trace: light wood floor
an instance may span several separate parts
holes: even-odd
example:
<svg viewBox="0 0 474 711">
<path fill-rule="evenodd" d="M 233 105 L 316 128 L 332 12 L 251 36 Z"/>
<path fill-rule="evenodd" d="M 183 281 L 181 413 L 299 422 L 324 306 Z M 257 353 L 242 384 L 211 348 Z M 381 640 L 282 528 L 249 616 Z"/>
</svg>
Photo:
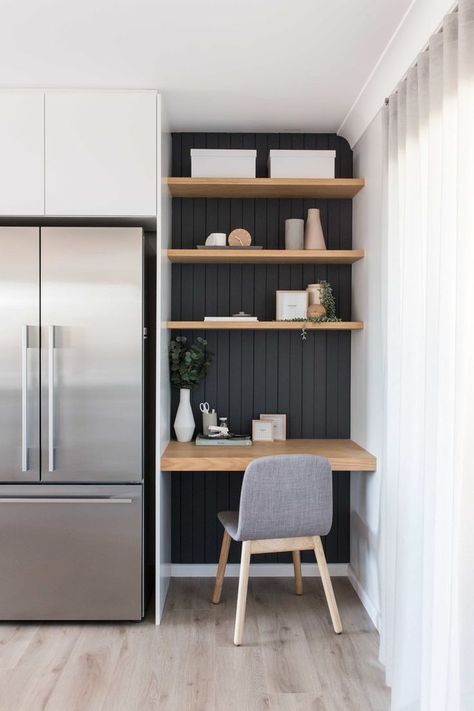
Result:
<svg viewBox="0 0 474 711">
<path fill-rule="evenodd" d="M 347 580 L 333 579 L 344 628 L 343 635 L 333 634 L 320 580 L 305 579 L 305 594 L 301 597 L 294 596 L 292 579 L 259 578 L 250 580 L 244 645 L 237 649 L 232 642 L 237 586 L 237 579 L 225 579 L 222 602 L 218 607 L 210 605 L 213 583 L 211 579 L 176 579 L 172 581 L 162 626 L 155 628 L 151 611 L 145 623 L 115 624 L 0 624 L 0 711 L 134 711 L 156 709 L 168 711 L 381 711 L 389 708 L 389 695 L 377 657 L 378 638 L 368 617 Z"/>
</svg>

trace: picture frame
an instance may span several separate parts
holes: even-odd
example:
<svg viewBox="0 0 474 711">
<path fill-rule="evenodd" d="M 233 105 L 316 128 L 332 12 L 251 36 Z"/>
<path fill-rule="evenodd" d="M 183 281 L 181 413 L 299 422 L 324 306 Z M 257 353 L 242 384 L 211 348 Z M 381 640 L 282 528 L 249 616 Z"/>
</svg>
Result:
<svg viewBox="0 0 474 711">
<path fill-rule="evenodd" d="M 273 423 L 270 421 L 257 420 L 253 419 L 252 422 L 252 441 L 262 441 L 273 442 Z"/>
<path fill-rule="evenodd" d="M 297 319 L 307 319 L 308 295 L 307 290 L 276 290 L 276 320 L 279 321 Z"/>
<path fill-rule="evenodd" d="M 272 423 L 273 439 L 277 441 L 282 441 L 286 440 L 286 414 L 260 414 L 260 421 L 267 421 Z"/>
</svg>

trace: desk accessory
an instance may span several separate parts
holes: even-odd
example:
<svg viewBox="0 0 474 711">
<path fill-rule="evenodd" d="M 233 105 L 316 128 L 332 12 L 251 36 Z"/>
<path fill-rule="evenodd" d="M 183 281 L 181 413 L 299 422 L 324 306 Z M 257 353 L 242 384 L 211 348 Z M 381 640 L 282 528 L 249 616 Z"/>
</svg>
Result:
<svg viewBox="0 0 474 711">
<path fill-rule="evenodd" d="M 226 245 L 227 237 L 226 233 L 219 233 L 215 232 L 217 233 L 212 233 L 206 238 L 205 245 L 209 247 L 217 247 L 215 246 L 225 247 Z"/>
<path fill-rule="evenodd" d="M 326 178 L 333 179 L 335 176 L 335 168 L 336 150 L 312 150 L 304 149 L 300 150 L 290 149 L 272 149 L 269 151 L 268 166 L 269 177 L 274 178 Z"/>
<path fill-rule="evenodd" d="M 289 320 L 301 318 L 306 320 L 307 314 L 308 297 L 306 291 L 288 290 L 276 290 L 276 321 Z"/>
<path fill-rule="evenodd" d="M 238 245 L 218 245 L 214 246 L 210 245 L 197 245 L 197 249 L 208 249 L 231 250 L 240 250 L 238 249 L 247 250 L 260 250 L 264 247 L 260 245 L 250 245 L 246 246 Z"/>
<path fill-rule="evenodd" d="M 195 444 L 198 446 L 249 446 L 253 444 L 250 435 L 234 435 L 224 438 L 213 438 L 200 434 L 196 436 Z"/>
<path fill-rule="evenodd" d="M 174 424 L 175 433 L 178 441 L 185 442 L 191 441 L 194 433 L 195 423 L 190 401 L 190 390 L 204 378 L 212 359 L 212 354 L 206 351 L 207 341 L 199 336 L 191 346 L 187 346 L 187 337 L 179 336 L 170 341 L 169 351 L 170 376 L 172 384 L 180 390 L 180 400 Z"/>
<path fill-rule="evenodd" d="M 317 319 L 326 316 L 326 311 L 325 307 L 321 304 L 312 304 L 308 306 L 307 315 L 308 319 Z"/>
<path fill-rule="evenodd" d="M 199 407 L 202 414 L 202 429 L 204 434 L 208 433 L 210 427 L 217 425 L 217 414 L 215 410 L 210 411 L 209 403 L 205 402 L 200 403 Z"/>
<path fill-rule="evenodd" d="M 221 178 L 226 177 L 249 178 L 255 178 L 256 174 L 256 159 L 257 153 L 256 149 L 199 149 L 193 148 L 190 150 L 191 162 L 191 177 L 208 177 Z"/>
<path fill-rule="evenodd" d="M 258 321 L 258 318 L 245 313 L 246 312 L 240 312 L 231 316 L 205 316 L 204 321 L 224 322 L 232 320 L 236 321 L 253 322 Z"/>
<path fill-rule="evenodd" d="M 236 247 L 249 247 L 252 242 L 252 238 L 249 232 L 242 228 L 235 229 L 229 234 L 228 241 L 229 246 Z"/>
<path fill-rule="evenodd" d="M 253 441 L 267 441 L 272 442 L 274 438 L 273 435 L 273 425 L 271 421 L 252 420 L 252 437 Z"/>
<path fill-rule="evenodd" d="M 313 284 L 308 284 L 307 288 L 308 296 L 308 305 L 317 304 L 321 304 L 322 293 L 323 291 L 323 287 L 322 283 L 315 283 Z"/>
<path fill-rule="evenodd" d="M 316 208 L 309 208 L 305 229 L 305 234 L 304 245 L 305 249 L 312 249 L 325 250 L 327 249 L 324 237 L 320 216 L 320 210 Z"/>
<path fill-rule="evenodd" d="M 273 440 L 279 440 L 283 441 L 286 440 L 286 414 L 260 414 L 260 420 L 265 422 L 269 422 L 272 424 L 273 436 Z"/>
<path fill-rule="evenodd" d="M 304 250 L 304 219 L 287 219 L 285 222 L 285 249 L 290 250 Z"/>
</svg>

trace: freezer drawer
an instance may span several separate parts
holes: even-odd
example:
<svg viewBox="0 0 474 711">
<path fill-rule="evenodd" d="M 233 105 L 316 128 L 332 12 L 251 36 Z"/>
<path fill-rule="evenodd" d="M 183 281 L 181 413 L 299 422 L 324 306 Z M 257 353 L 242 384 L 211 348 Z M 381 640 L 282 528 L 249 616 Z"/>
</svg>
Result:
<svg viewBox="0 0 474 711">
<path fill-rule="evenodd" d="M 140 485 L 106 486 L 0 485 L 0 620 L 139 620 L 143 617 L 142 588 L 143 571 L 142 556 L 142 490 Z"/>
</svg>

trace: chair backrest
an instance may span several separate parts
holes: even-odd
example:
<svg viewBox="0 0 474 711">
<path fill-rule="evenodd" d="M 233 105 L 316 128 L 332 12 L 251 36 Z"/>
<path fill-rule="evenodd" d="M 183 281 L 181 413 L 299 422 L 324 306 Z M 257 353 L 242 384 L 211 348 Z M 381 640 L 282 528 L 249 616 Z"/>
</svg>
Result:
<svg viewBox="0 0 474 711">
<path fill-rule="evenodd" d="M 246 540 L 327 535 L 332 524 L 332 475 L 329 461 L 323 457 L 311 455 L 281 455 L 258 458 L 250 463 L 245 472 L 241 493 L 237 539 Z"/>
</svg>

